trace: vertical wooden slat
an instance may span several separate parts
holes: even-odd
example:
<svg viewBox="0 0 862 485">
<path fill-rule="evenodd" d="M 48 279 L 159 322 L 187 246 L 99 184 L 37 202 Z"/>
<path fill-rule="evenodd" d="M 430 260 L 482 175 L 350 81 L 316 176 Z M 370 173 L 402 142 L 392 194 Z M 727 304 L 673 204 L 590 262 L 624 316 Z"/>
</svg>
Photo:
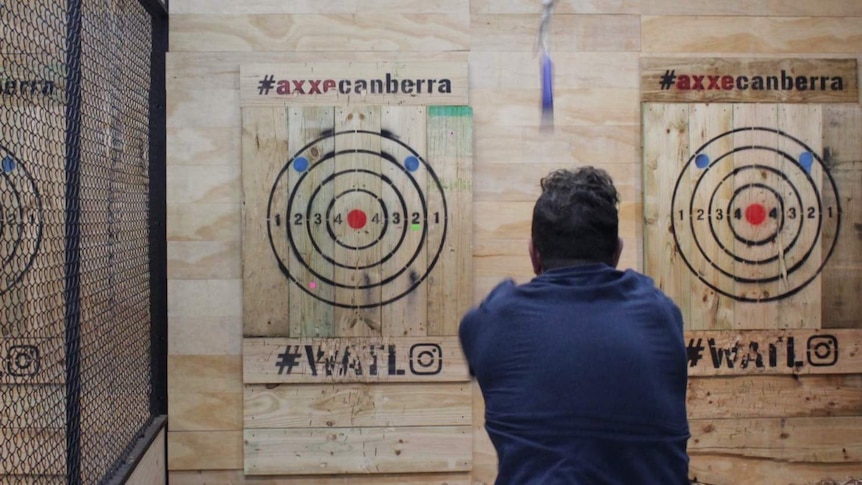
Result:
<svg viewBox="0 0 862 485">
<path fill-rule="evenodd" d="M 408 148 L 396 142 L 387 140 L 383 148 L 386 154 L 392 157 L 392 163 L 383 162 L 382 173 L 393 183 L 392 188 L 384 187 L 381 196 L 386 197 L 391 227 L 383 243 L 385 252 L 393 251 L 398 240 L 401 228 L 393 223 L 394 213 L 402 214 L 398 219 L 407 219 L 405 235 L 400 247 L 384 265 L 384 276 L 391 276 L 403 271 L 408 272 L 409 278 L 402 277 L 396 278 L 382 287 L 382 297 L 384 301 L 396 300 L 381 308 L 383 325 L 382 332 L 384 336 L 402 336 L 425 335 L 427 323 L 427 286 L 421 283 L 408 293 L 411 285 L 427 273 L 426 255 L 429 249 L 427 242 L 423 238 L 423 229 L 428 230 L 428 221 L 423 219 L 418 226 L 412 223 L 412 214 L 421 212 L 428 175 L 427 169 L 417 159 L 407 163 L 409 157 L 417 158 Z M 381 126 L 383 131 L 389 133 L 418 153 L 419 158 L 426 159 L 426 107 L 398 107 L 383 107 Z M 395 191 L 401 194 L 407 209 L 403 210 L 394 196 Z"/>
<path fill-rule="evenodd" d="M 695 209 L 706 211 L 703 220 L 699 220 L 696 213 L 694 222 L 701 249 L 709 258 L 717 262 L 719 267 L 733 269 L 733 259 L 716 242 L 716 237 L 712 233 L 713 228 L 722 241 L 733 240 L 727 221 L 726 207 L 732 196 L 732 187 L 726 183 L 716 193 L 707 185 L 693 195 Z M 718 286 L 722 277 L 718 269 L 699 258 L 689 258 L 698 261 L 696 268 L 705 282 L 695 281 L 692 290 L 693 295 L 687 327 L 693 330 L 708 330 L 731 329 L 733 320 L 734 300 L 716 291 L 704 282 Z M 700 148 L 706 145 L 706 153 L 718 155 L 730 152 L 732 148 L 731 138 L 726 137 L 713 141 L 715 137 L 732 129 L 733 106 L 723 104 L 691 105 L 689 139 L 691 157 L 696 157 Z M 709 169 L 709 177 L 702 172 L 707 168 L 698 168 L 696 163 L 690 163 L 687 169 L 691 186 L 702 176 L 713 181 L 723 179 L 733 169 L 730 164 L 717 164 Z"/>
<path fill-rule="evenodd" d="M 690 216 L 687 204 L 691 196 L 689 184 L 680 183 L 675 199 L 685 202 L 685 207 L 671 208 L 677 175 L 689 158 L 689 137 L 688 132 L 689 106 L 684 104 L 672 105 L 646 104 L 644 108 L 644 197 L 645 231 L 644 257 L 646 273 L 653 277 L 658 288 L 671 295 L 685 317 L 690 315 L 691 288 L 695 282 L 680 253 L 692 250 L 684 239 L 680 239 L 682 247 L 678 248 L 673 236 L 673 217 L 679 217 L 679 210 L 683 211 L 682 218 L 686 222 Z"/>
<path fill-rule="evenodd" d="M 332 285 L 316 281 L 321 276 L 331 280 L 333 276 L 332 266 L 312 263 L 321 260 L 320 252 L 331 255 L 334 245 L 326 230 L 325 216 L 327 206 L 333 195 L 333 184 L 323 182 L 334 173 L 335 160 L 322 160 L 335 149 L 332 137 L 323 135 L 331 131 L 334 125 L 334 109 L 321 107 L 296 107 L 289 109 L 289 152 L 293 158 L 287 175 L 293 195 L 290 214 L 286 214 L 285 223 L 294 236 L 292 240 L 303 261 L 291 257 L 289 269 L 296 281 L 290 283 L 290 336 L 297 337 L 331 336 L 333 316 L 331 302 L 334 292 Z M 314 200 L 308 200 L 316 188 L 320 189 Z M 313 248 L 309 234 L 315 239 L 318 249 Z M 308 268 L 313 268 L 316 275 Z"/>
<path fill-rule="evenodd" d="M 763 189 L 742 189 L 753 183 L 762 183 L 773 188 L 779 180 L 775 173 L 762 170 L 753 170 L 753 165 L 778 166 L 780 154 L 761 149 L 747 149 L 753 146 L 778 147 L 778 135 L 772 131 L 760 130 L 744 130 L 734 134 L 734 149 L 741 149 L 733 155 L 733 169 L 748 169 L 733 176 L 733 189 L 739 192 L 730 206 L 732 222 L 740 235 L 745 235 L 752 239 L 765 237 L 765 232 L 758 227 L 753 229 L 746 216 L 746 210 L 751 204 L 762 203 L 768 196 Z M 765 284 L 750 283 L 735 293 L 756 302 L 741 302 L 735 306 L 735 327 L 742 329 L 770 329 L 778 327 L 778 303 L 774 301 L 756 301 L 770 298 L 770 288 Z M 777 126 L 777 110 L 775 105 L 734 105 L 734 128 L 771 128 Z M 750 261 L 767 259 L 776 250 L 773 244 L 757 247 L 751 246 L 735 238 L 732 252 Z M 759 265 L 736 265 L 734 275 L 754 281 L 770 274 L 779 274 L 778 261 Z M 762 227 L 768 227 L 771 223 L 768 219 Z M 767 211 L 775 207 L 763 205 Z"/>
<path fill-rule="evenodd" d="M 282 207 L 286 205 L 287 192 L 286 181 L 273 187 L 279 172 L 288 158 L 288 129 L 285 110 L 281 108 L 247 108 L 242 110 L 243 217 L 242 221 L 243 245 L 243 335 L 248 337 L 265 336 L 284 336 L 289 334 L 289 296 L 285 282 L 285 275 L 280 271 L 269 240 L 267 222 L 268 198 L 271 190 L 274 198 L 273 207 Z M 281 254 L 287 254 L 286 238 L 274 237 L 271 242 L 278 247 Z M 276 225 L 270 221 L 272 227 L 284 227 Z"/>
<path fill-rule="evenodd" d="M 862 125 L 862 108 L 858 104 L 823 107 L 823 145 L 824 159 L 837 186 L 837 194 L 824 190 L 824 206 L 841 207 L 840 231 L 835 223 L 830 225 L 822 233 L 823 241 L 831 241 L 837 229 L 840 237 L 822 273 L 821 311 L 823 328 L 862 328 L 862 304 L 859 297 L 862 292 L 862 272 L 860 266 L 862 255 L 862 203 L 862 137 L 859 132 Z M 820 249 L 828 250 L 825 245 Z"/>
<path fill-rule="evenodd" d="M 801 263 L 802 267 L 787 276 L 787 284 L 790 288 L 805 285 L 799 292 L 780 302 L 779 310 L 779 325 L 783 328 L 821 328 L 820 298 L 822 293 L 821 277 L 817 276 L 822 262 L 823 231 L 828 225 L 828 211 L 825 207 L 815 215 L 823 218 L 823 224 L 819 229 L 813 222 L 817 219 L 806 219 L 811 224 L 805 224 L 800 232 L 799 242 L 812 248 L 804 261 L 805 252 L 798 250 L 789 255 L 784 255 L 783 264 L 789 269 Z M 824 193 L 823 180 L 825 176 L 821 163 L 814 162 L 811 167 L 810 175 L 817 190 L 817 195 L 804 177 L 805 169 L 798 164 L 803 151 L 798 143 L 786 137 L 781 137 L 778 141 L 778 149 L 796 159 L 792 160 L 781 159 L 778 166 L 788 179 L 776 182 L 776 189 L 780 188 L 785 200 L 792 198 L 793 184 L 808 197 L 802 196 L 806 206 L 821 206 L 822 201 L 816 196 Z M 798 139 L 810 147 L 815 154 L 822 154 L 822 110 L 820 105 L 781 105 L 778 109 L 778 127 L 785 133 Z M 810 277 L 815 277 L 810 283 L 804 284 Z M 806 207 L 806 218 L 809 211 Z"/>
<path fill-rule="evenodd" d="M 447 232 L 442 250 L 436 262 L 434 273 L 429 280 L 429 316 L 428 335 L 456 335 L 460 318 L 472 303 L 472 293 L 462 289 L 469 288 L 472 280 L 472 111 L 470 107 L 449 107 L 433 106 L 429 109 L 428 130 L 428 149 L 429 157 L 439 180 L 428 180 L 428 193 L 433 194 L 440 190 L 431 184 L 441 183 L 445 197 L 445 209 L 443 199 L 429 200 L 429 215 L 446 217 Z M 429 228 L 428 247 L 437 247 L 442 228 L 441 224 L 430 224 Z M 435 254 L 429 253 L 429 258 L 433 258 Z"/>
<path fill-rule="evenodd" d="M 381 144 L 380 137 L 367 133 L 360 133 L 360 130 L 380 134 L 381 108 L 377 106 L 336 107 L 335 118 L 337 132 L 352 132 L 336 137 L 336 173 L 345 173 L 334 178 L 334 196 L 336 200 L 329 220 L 336 240 L 346 243 L 359 241 L 348 221 L 350 211 L 361 210 L 367 214 L 377 210 L 369 197 L 354 196 L 352 190 L 361 188 L 379 195 L 382 186 L 379 178 L 358 172 L 354 175 L 350 171 L 359 169 L 379 173 L 381 167 L 380 152 Z M 379 306 L 361 307 L 379 304 L 381 296 L 381 267 L 373 263 L 380 260 L 380 250 L 378 245 L 361 251 L 350 249 L 336 242 L 333 260 L 345 266 L 335 266 L 334 281 L 351 286 L 335 288 L 335 299 L 340 303 L 351 306 L 335 308 L 334 315 L 337 336 L 372 336 L 381 334 L 381 314 Z M 350 204 L 371 204 L 354 206 Z M 345 201 L 337 201 L 342 196 Z M 357 269 L 367 265 L 366 269 Z"/>
</svg>

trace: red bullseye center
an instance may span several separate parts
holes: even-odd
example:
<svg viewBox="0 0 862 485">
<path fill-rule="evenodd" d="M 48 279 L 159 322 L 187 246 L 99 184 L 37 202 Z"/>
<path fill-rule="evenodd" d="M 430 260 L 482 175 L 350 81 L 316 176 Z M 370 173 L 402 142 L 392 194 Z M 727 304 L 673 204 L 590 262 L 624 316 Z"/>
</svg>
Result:
<svg viewBox="0 0 862 485">
<path fill-rule="evenodd" d="M 745 210 L 745 217 L 748 222 L 753 225 L 758 225 L 762 224 L 766 220 L 767 212 L 763 205 L 755 203 L 748 206 Z"/>
<path fill-rule="evenodd" d="M 349 212 L 347 216 L 347 221 L 350 227 L 357 230 L 362 228 L 366 225 L 367 221 L 367 217 L 365 212 L 359 209 L 354 209 Z"/>
</svg>

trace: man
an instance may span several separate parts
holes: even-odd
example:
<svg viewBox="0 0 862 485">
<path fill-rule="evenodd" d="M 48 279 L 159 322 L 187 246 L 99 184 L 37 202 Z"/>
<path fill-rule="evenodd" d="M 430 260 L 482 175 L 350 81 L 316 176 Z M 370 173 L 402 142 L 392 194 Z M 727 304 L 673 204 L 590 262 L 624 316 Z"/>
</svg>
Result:
<svg viewBox="0 0 862 485">
<path fill-rule="evenodd" d="M 672 485 L 689 484 L 686 445 L 689 434 L 685 402 L 687 367 L 681 313 L 672 301 L 655 288 L 651 279 L 633 271 L 615 270 L 623 247 L 618 235 L 618 194 L 607 172 L 587 166 L 573 171 L 560 169 L 541 180 L 542 193 L 534 208 L 529 252 L 536 278 L 520 286 L 509 280 L 498 285 L 477 308 L 472 309 L 461 322 L 459 334 L 471 371 L 479 382 L 486 404 L 486 428 L 499 456 L 497 485 Z"/>
</svg>

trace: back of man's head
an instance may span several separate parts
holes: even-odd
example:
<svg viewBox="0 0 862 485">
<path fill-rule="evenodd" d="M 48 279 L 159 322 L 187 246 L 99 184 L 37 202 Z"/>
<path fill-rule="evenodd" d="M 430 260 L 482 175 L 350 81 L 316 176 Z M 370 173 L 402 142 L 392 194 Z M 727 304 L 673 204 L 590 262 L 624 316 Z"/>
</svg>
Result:
<svg viewBox="0 0 862 485">
<path fill-rule="evenodd" d="M 534 206 L 532 225 L 532 243 L 544 263 L 544 270 L 580 262 L 601 262 L 613 265 L 618 246 L 618 194 L 608 173 L 601 169 L 588 166 L 572 170 L 556 170 L 541 180 L 542 193 Z"/>
</svg>

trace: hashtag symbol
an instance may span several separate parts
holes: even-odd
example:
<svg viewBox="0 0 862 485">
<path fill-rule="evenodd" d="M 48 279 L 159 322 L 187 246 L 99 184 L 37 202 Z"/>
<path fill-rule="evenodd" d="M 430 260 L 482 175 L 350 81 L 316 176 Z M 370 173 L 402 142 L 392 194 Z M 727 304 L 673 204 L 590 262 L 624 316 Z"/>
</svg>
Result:
<svg viewBox="0 0 862 485">
<path fill-rule="evenodd" d="M 689 367 L 696 367 L 699 361 L 702 359 L 705 348 L 703 345 L 703 338 L 698 338 L 695 345 L 695 339 L 691 338 L 689 341 L 687 348 L 687 356 L 689 364 Z"/>
<path fill-rule="evenodd" d="M 278 355 L 279 359 L 276 363 L 276 365 L 279 369 L 279 375 L 283 374 L 286 367 L 287 370 L 287 374 L 291 374 L 293 368 L 299 364 L 299 358 L 303 355 L 298 351 L 300 350 L 299 346 L 292 346 L 296 350 L 291 352 L 292 347 L 288 344 L 285 348 L 285 352 Z"/>
<path fill-rule="evenodd" d="M 665 74 L 661 78 L 660 82 L 660 86 L 662 90 L 668 90 L 675 85 L 676 77 L 675 70 L 666 70 Z"/>
<path fill-rule="evenodd" d="M 267 95 L 274 86 L 275 84 L 274 75 L 265 75 L 263 79 L 259 81 L 259 95 Z"/>
</svg>

